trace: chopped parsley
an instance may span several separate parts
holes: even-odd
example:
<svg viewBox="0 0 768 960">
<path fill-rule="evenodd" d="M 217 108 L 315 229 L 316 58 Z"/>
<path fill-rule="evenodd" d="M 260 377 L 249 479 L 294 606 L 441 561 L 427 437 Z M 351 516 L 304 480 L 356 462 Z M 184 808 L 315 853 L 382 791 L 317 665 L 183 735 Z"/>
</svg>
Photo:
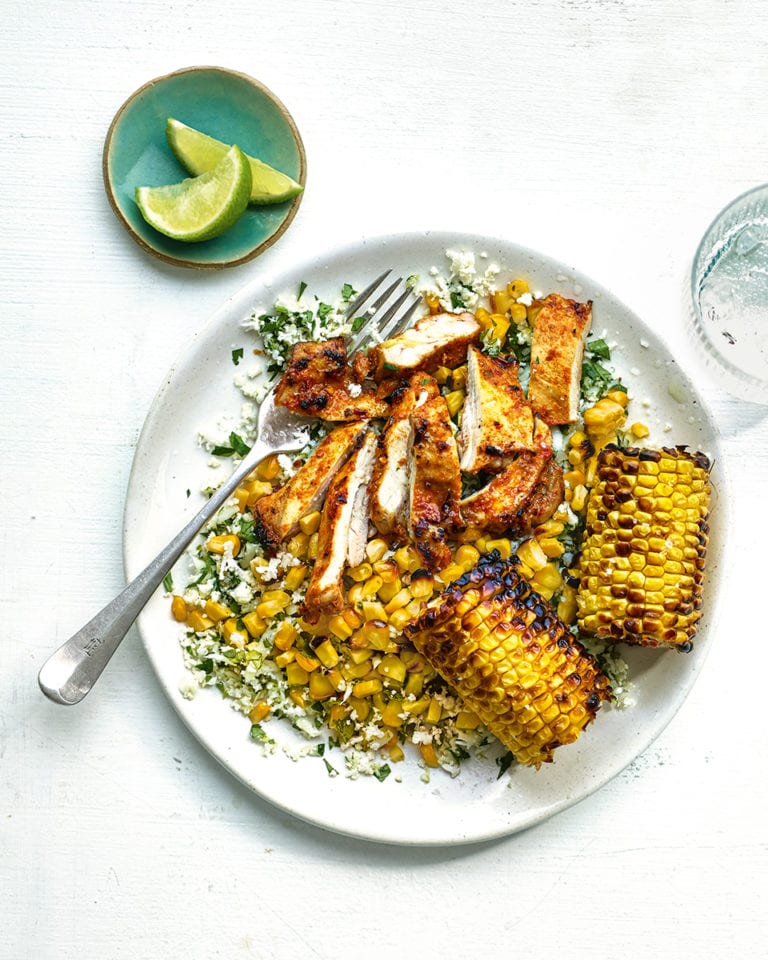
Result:
<svg viewBox="0 0 768 960">
<path fill-rule="evenodd" d="M 244 353 L 244 348 L 237 348 L 232 350 L 232 361 L 236 367 L 240 361 L 243 357 Z"/>
<path fill-rule="evenodd" d="M 235 432 L 231 432 L 229 436 L 229 446 L 223 445 L 218 445 L 214 446 L 211 452 L 216 456 L 225 457 L 230 457 L 236 454 L 242 458 L 250 452 L 251 447 Z"/>
<path fill-rule="evenodd" d="M 496 758 L 495 762 L 499 768 L 497 779 L 500 779 L 515 761 L 514 756 L 511 751 L 508 751 L 501 756 Z"/>
<path fill-rule="evenodd" d="M 171 592 L 173 589 L 173 580 L 172 573 L 170 572 L 166 574 L 163 580 L 163 584 L 164 588 L 167 592 Z"/>
</svg>

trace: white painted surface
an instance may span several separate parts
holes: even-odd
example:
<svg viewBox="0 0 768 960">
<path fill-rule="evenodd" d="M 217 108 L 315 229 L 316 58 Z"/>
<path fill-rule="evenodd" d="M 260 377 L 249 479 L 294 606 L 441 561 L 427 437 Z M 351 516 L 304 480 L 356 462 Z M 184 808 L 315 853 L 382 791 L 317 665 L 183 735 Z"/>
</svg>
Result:
<svg viewBox="0 0 768 960">
<path fill-rule="evenodd" d="M 582 804 L 519 836 L 475 847 L 426 850 L 381 847 L 334 836 L 290 819 L 252 796 L 202 751 L 167 704 L 133 633 L 95 690 L 79 708 L 57 708 L 38 693 L 35 677 L 44 657 L 122 586 L 121 513 L 134 444 L 151 398 L 192 329 L 256 274 L 362 235 L 431 227 L 500 234 L 566 261 L 602 282 L 688 357 L 683 331 L 684 288 L 690 256 L 715 211 L 741 191 L 767 179 L 768 11 L 758 0 L 669 2 L 593 0 L 470 3 L 278 0 L 184 3 L 4 2 L 0 51 L 0 221 L 2 225 L 0 423 L 3 439 L 0 610 L 4 635 L 0 693 L 0 958 L 139 957 L 352 958 L 368 956 L 505 957 L 766 957 L 768 864 L 764 593 L 768 412 L 709 390 L 733 479 L 732 568 L 720 633 L 693 692 L 664 735 L 619 777 Z M 153 76 L 194 63 L 216 63 L 249 72 L 270 86 L 290 108 L 304 136 L 309 170 L 306 199 L 289 233 L 262 259 L 232 271 L 194 274 L 151 261 L 126 235 L 111 213 L 101 186 L 101 147 L 110 119 L 127 94 Z"/>
</svg>

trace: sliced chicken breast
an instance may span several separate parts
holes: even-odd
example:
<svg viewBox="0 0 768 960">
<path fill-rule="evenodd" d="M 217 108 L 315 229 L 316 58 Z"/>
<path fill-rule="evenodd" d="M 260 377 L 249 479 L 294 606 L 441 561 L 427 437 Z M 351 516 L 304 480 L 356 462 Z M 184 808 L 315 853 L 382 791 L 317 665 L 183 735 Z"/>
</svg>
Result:
<svg viewBox="0 0 768 960">
<path fill-rule="evenodd" d="M 553 293 L 547 296 L 534 322 L 531 356 L 531 373 L 528 394 L 528 399 L 535 412 L 550 425 L 574 423 L 578 418 L 581 373 L 585 342 L 591 324 L 592 302 L 580 303 Z"/>
<path fill-rule="evenodd" d="M 370 517 L 379 532 L 384 535 L 402 535 L 406 532 L 409 490 L 408 458 L 412 434 L 410 416 L 416 408 L 428 400 L 439 396 L 439 388 L 434 378 L 422 373 L 414 374 L 392 397 L 392 413 L 379 439 L 377 458 L 369 488 L 369 502 Z"/>
<path fill-rule="evenodd" d="M 359 445 L 367 428 L 367 422 L 362 422 L 337 427 L 323 439 L 304 464 L 283 487 L 259 500 L 254 509 L 257 536 L 265 546 L 275 546 L 296 532 L 301 518 L 321 508 L 331 481 Z"/>
<path fill-rule="evenodd" d="M 473 314 L 467 312 L 459 314 L 444 313 L 422 317 L 414 326 L 403 333 L 374 347 L 367 355 L 370 368 L 378 381 L 391 374 L 407 375 L 415 371 L 433 370 L 442 365 L 453 367 L 465 362 L 468 345 L 478 341 L 481 329 Z"/>
<path fill-rule="evenodd" d="M 298 343 L 294 345 L 287 367 L 276 388 L 274 402 L 298 414 L 317 417 L 327 421 L 341 422 L 383 418 L 389 416 L 389 407 L 381 390 L 372 390 L 357 382 L 348 362 L 344 337 L 338 337 L 327 341 Z"/>
<path fill-rule="evenodd" d="M 370 430 L 364 437 L 361 444 L 331 483 L 324 503 L 318 535 L 318 552 L 304 600 L 301 614 L 310 622 L 316 622 L 322 614 L 338 614 L 344 607 L 343 578 L 345 566 L 348 560 L 354 564 L 359 562 L 361 541 L 363 552 L 367 535 L 367 504 L 364 496 L 359 496 L 361 489 L 364 495 L 371 477 L 376 454 L 377 436 Z"/>
<path fill-rule="evenodd" d="M 461 470 L 471 473 L 501 470 L 513 454 L 526 450 L 532 450 L 534 446 L 534 414 L 524 395 L 518 376 L 519 365 L 516 360 L 488 356 L 474 346 L 468 348 L 467 395 L 463 410 L 459 443 L 461 454 Z"/>
<path fill-rule="evenodd" d="M 551 433 L 547 425 L 537 419 L 534 437 L 535 451 L 523 451 L 502 473 L 492 479 L 487 486 L 461 501 L 461 512 L 465 523 L 495 534 L 511 533 L 523 534 L 548 518 L 562 501 L 564 492 L 562 469 L 552 456 Z"/>
<path fill-rule="evenodd" d="M 462 528 L 462 519 L 459 508 L 461 485 L 458 451 L 446 402 L 441 395 L 427 401 L 411 414 L 412 437 L 409 455 L 409 488 L 408 533 L 421 558 L 424 568 L 432 572 L 440 571 L 452 560 L 447 541 L 450 535 Z"/>
</svg>

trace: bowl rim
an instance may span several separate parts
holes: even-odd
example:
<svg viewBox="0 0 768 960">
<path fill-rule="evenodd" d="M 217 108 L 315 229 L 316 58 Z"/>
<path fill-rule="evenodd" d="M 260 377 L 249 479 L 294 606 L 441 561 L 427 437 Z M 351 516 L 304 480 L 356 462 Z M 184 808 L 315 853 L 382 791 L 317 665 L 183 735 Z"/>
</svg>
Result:
<svg viewBox="0 0 768 960">
<path fill-rule="evenodd" d="M 240 71 L 215 65 L 196 65 L 175 70 L 147 81 L 129 95 L 115 113 L 106 134 L 102 154 L 102 173 L 105 189 L 110 205 L 119 221 L 138 245 L 153 256 L 173 265 L 204 270 L 230 268 L 252 260 L 265 251 L 281 237 L 296 216 L 304 194 L 303 190 L 295 197 L 284 218 L 275 232 L 245 254 L 233 259 L 208 262 L 173 256 L 157 249 L 136 231 L 123 212 L 113 190 L 110 169 L 111 148 L 115 131 L 127 109 L 147 90 L 174 77 L 197 72 L 213 72 L 228 75 L 245 81 L 266 96 L 277 108 L 288 126 L 296 146 L 299 158 L 299 170 L 297 181 L 305 188 L 307 163 L 304 144 L 295 121 L 285 105 L 265 84 Z"/>
</svg>

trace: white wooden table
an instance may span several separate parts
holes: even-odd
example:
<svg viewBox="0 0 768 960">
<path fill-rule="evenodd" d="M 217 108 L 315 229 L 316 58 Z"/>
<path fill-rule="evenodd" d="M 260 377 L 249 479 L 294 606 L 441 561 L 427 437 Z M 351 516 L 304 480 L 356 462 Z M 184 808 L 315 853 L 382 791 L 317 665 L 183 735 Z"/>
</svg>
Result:
<svg viewBox="0 0 768 960">
<path fill-rule="evenodd" d="M 653 746 L 599 793 L 542 825 L 501 841 L 466 848 L 412 849 L 382 847 L 339 837 L 291 819 L 248 793 L 202 750 L 167 703 L 133 631 L 91 696 L 77 708 L 54 707 L 37 690 L 36 673 L 46 656 L 122 586 L 121 515 L 134 445 L 153 394 L 190 335 L 223 300 L 260 272 L 364 235 L 435 227 L 505 236 L 565 260 L 607 285 L 689 358 L 683 333 L 684 285 L 695 244 L 715 212 L 736 194 L 768 178 L 768 11 L 760 1 L 492 0 L 477 6 L 456 0 L 381 3 L 377 0 L 270 0 L 26 3 L 5 0 L 0 51 L 2 265 L 0 269 L 0 426 L 2 438 L 0 745 L 0 956 L 4 958 L 207 958 L 508 957 L 768 957 L 765 565 L 768 410 L 734 400 L 707 386 L 733 478 L 732 565 L 719 637 L 685 706 Z M 192 273 L 151 260 L 128 238 L 108 207 L 101 181 L 101 147 L 114 110 L 144 81 L 179 67 L 209 62 L 255 75 L 284 99 L 303 133 L 310 168 L 305 200 L 291 230 L 261 259 L 231 271 Z"/>
</svg>

